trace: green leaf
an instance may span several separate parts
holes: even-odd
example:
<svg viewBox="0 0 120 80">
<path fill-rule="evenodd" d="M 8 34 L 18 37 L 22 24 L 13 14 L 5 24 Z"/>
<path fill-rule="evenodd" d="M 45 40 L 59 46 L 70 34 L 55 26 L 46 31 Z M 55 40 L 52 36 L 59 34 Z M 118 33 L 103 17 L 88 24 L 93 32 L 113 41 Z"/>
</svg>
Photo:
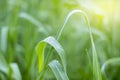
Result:
<svg viewBox="0 0 120 80">
<path fill-rule="evenodd" d="M 10 72 L 9 74 L 10 67 L 12 70 L 12 78 L 15 80 L 22 80 L 21 76 L 20 71 L 17 64 L 15 63 L 11 63 L 9 68 L 9 66 L 5 60 L 4 56 L 1 54 L 0 55 L 0 72 L 2 72 L 8 76 L 9 76 Z"/>
<path fill-rule="evenodd" d="M 11 63 L 10 66 L 12 70 L 12 78 L 15 80 L 22 80 L 19 68 L 17 64 L 15 63 Z"/>
<path fill-rule="evenodd" d="M 46 43 L 52 46 L 56 51 L 60 57 L 61 60 L 64 68 L 66 71 L 66 63 L 64 51 L 62 47 L 57 40 L 53 37 L 49 37 L 39 42 L 36 48 L 36 49 L 38 56 L 38 72 L 40 73 L 42 70 L 44 66 L 44 52 L 46 44 Z"/>
<path fill-rule="evenodd" d="M 40 31 L 46 34 L 47 33 L 45 29 L 44 27 L 43 29 L 43 26 L 40 22 L 30 15 L 24 12 L 21 12 L 20 15 L 20 17 L 27 20 L 33 24 L 37 27 L 38 27 L 39 31 Z"/>
<path fill-rule="evenodd" d="M 58 80 L 69 80 L 68 76 L 67 76 L 66 72 L 61 65 L 57 60 L 54 60 L 50 62 L 49 65 L 52 70 L 54 74 L 57 79 Z"/>
<path fill-rule="evenodd" d="M 8 74 L 8 66 L 7 68 L 8 65 L 3 55 L 0 53 L 0 71 L 6 74 Z"/>
<path fill-rule="evenodd" d="M 0 44 L 1 48 L 1 50 L 4 54 L 7 50 L 6 51 L 7 48 L 7 42 L 8 36 L 7 38 L 8 34 L 7 36 L 8 32 L 8 27 L 2 27 L 1 30 L 1 46 Z"/>
<path fill-rule="evenodd" d="M 110 59 L 105 62 L 104 63 L 101 68 L 101 72 L 105 75 L 105 73 L 106 75 L 105 70 L 108 64 L 109 65 L 110 64 L 116 66 L 120 65 L 120 58 L 114 58 Z"/>
<path fill-rule="evenodd" d="M 94 79 L 97 80 L 102 80 L 102 74 L 101 76 L 100 66 L 98 60 L 98 58 L 95 45 L 92 34 L 90 23 L 86 13 L 84 11 L 80 10 L 74 10 L 70 12 L 67 16 L 63 24 L 63 25 L 58 32 L 57 36 L 56 36 L 58 41 L 59 37 L 60 38 L 64 28 L 65 28 L 66 24 L 71 16 L 76 13 L 80 13 L 83 17 L 85 21 L 87 26 L 88 26 L 89 35 L 91 40 L 92 52 L 93 57 L 92 55 L 93 59 L 92 57 L 93 61 L 93 71 Z"/>
</svg>

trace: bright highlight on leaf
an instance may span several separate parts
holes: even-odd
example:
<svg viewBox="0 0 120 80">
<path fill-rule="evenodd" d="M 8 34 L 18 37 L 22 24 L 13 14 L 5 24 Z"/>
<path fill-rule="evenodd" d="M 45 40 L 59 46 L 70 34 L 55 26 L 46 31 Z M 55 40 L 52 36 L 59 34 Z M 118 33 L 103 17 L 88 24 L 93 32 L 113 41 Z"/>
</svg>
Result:
<svg viewBox="0 0 120 80">
<path fill-rule="evenodd" d="M 60 57 L 61 60 L 64 68 L 66 71 L 66 63 L 64 51 L 62 47 L 57 40 L 53 37 L 49 37 L 39 42 L 36 48 L 36 49 L 38 56 L 38 72 L 40 73 L 42 70 L 44 66 L 44 52 L 46 44 L 48 44 L 54 48 Z"/>
</svg>

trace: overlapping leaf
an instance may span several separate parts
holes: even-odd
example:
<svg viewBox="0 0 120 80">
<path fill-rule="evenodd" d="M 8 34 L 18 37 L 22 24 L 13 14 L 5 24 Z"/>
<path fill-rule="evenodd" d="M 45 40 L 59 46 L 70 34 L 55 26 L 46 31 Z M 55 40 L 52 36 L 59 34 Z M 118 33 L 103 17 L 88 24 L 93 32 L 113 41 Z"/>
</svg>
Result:
<svg viewBox="0 0 120 80">
<path fill-rule="evenodd" d="M 21 76 L 20 71 L 17 64 L 15 63 L 11 63 L 10 65 L 10 68 L 2 55 L 1 53 L 0 56 L 0 72 L 1 72 L 7 75 L 8 77 L 10 73 L 9 72 L 9 71 L 11 67 L 12 73 L 11 72 L 12 76 L 12 79 L 17 80 L 22 80 Z"/>
<path fill-rule="evenodd" d="M 36 49 L 38 56 L 38 72 L 40 73 L 44 66 L 44 52 L 46 44 L 48 44 L 52 46 L 56 51 L 60 57 L 61 60 L 65 70 L 66 66 L 66 64 L 64 51 L 62 47 L 57 40 L 53 37 L 49 37 L 39 42 L 36 48 Z"/>
<path fill-rule="evenodd" d="M 59 39 L 60 38 L 64 28 L 65 28 L 66 24 L 71 16 L 76 13 L 79 13 L 83 16 L 87 26 L 88 26 L 89 35 L 91 40 L 92 52 L 93 57 L 92 55 L 93 59 L 92 57 L 93 61 L 93 69 L 94 79 L 97 80 L 102 80 L 102 78 L 99 64 L 98 59 L 98 58 L 95 46 L 92 34 L 90 23 L 87 16 L 85 12 L 81 10 L 74 10 L 70 12 L 67 16 L 64 22 L 62 27 L 60 29 L 57 35 L 57 39 Z"/>
<path fill-rule="evenodd" d="M 61 64 L 56 60 L 54 60 L 50 62 L 49 65 L 52 70 L 54 74 L 57 79 L 58 80 L 69 80 L 68 76 L 67 76 L 66 72 L 63 68 Z"/>
</svg>

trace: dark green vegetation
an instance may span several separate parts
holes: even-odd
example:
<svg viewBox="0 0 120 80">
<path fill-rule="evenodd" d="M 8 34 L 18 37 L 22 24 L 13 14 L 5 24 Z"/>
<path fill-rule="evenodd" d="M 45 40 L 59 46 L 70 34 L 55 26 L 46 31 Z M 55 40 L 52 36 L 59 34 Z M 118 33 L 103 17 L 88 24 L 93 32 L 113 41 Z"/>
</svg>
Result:
<svg viewBox="0 0 120 80">
<path fill-rule="evenodd" d="M 107 80 L 120 80 L 119 73 L 120 75 L 120 57 L 119 59 L 120 53 L 120 38 L 119 34 L 120 34 L 119 6 L 120 3 L 119 0 L 114 1 L 110 0 L 53 0 L 0 0 L 0 80 L 43 80 L 41 79 L 50 80 Z"/>
</svg>

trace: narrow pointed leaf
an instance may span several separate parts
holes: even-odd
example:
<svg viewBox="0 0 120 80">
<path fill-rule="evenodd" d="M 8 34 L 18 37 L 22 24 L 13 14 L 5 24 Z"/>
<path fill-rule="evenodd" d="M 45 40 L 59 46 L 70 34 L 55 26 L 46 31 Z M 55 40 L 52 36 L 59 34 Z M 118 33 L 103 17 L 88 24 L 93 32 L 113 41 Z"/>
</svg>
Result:
<svg viewBox="0 0 120 80">
<path fill-rule="evenodd" d="M 46 31 L 43 27 L 43 26 L 40 22 L 30 15 L 24 12 L 21 12 L 20 15 L 20 17 L 27 20 L 33 24 L 37 27 L 38 27 L 38 29 L 42 32 L 46 33 Z"/>
<path fill-rule="evenodd" d="M 95 45 L 92 34 L 90 23 L 86 13 L 84 11 L 80 10 L 74 10 L 70 12 L 67 16 L 64 22 L 62 27 L 60 29 L 56 37 L 57 37 L 57 40 L 59 40 L 59 38 L 60 38 L 64 28 L 65 28 L 66 24 L 71 16 L 76 13 L 80 13 L 83 17 L 88 27 L 89 34 L 91 41 L 92 49 L 92 53 L 93 57 L 92 55 L 93 59 L 93 71 L 94 79 L 97 80 L 102 80 L 102 77 L 99 64 L 98 59 L 98 58 Z"/>
<path fill-rule="evenodd" d="M 69 80 L 69 79 L 64 69 L 60 63 L 56 60 L 54 60 L 50 62 L 49 65 L 54 74 L 57 79 L 58 80 Z"/>
<path fill-rule="evenodd" d="M 7 38 L 8 34 L 7 36 L 8 32 L 8 27 L 2 27 L 1 30 L 1 46 L 0 44 L 1 48 L 1 49 L 3 53 L 6 52 L 7 46 L 7 40 L 8 36 Z"/>
</svg>

